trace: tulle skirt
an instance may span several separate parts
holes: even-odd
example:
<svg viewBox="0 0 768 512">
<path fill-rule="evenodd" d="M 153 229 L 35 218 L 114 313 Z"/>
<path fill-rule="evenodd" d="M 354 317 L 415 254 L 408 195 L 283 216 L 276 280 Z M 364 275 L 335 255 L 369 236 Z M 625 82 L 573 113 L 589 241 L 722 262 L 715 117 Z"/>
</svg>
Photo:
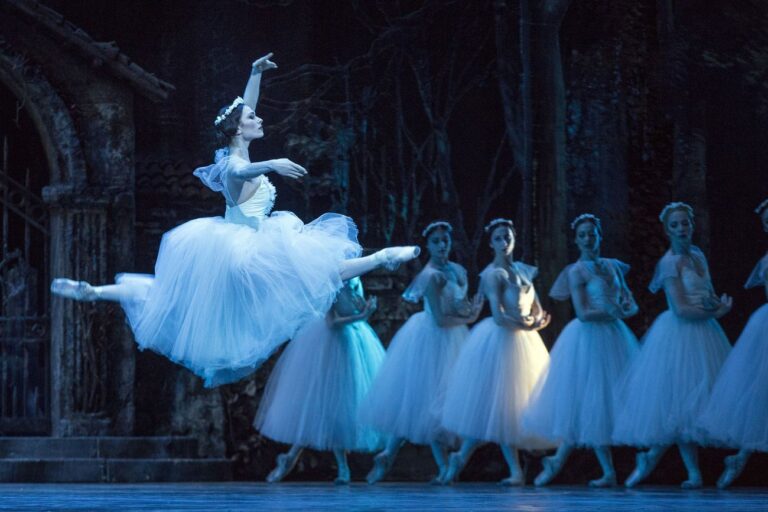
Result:
<svg viewBox="0 0 768 512">
<path fill-rule="evenodd" d="M 768 451 L 768 304 L 765 304 L 753 313 L 725 363 L 713 388 L 709 402 L 701 418 L 701 425 L 708 435 L 719 443 L 737 448 L 758 451 Z"/>
<path fill-rule="evenodd" d="M 602 446 L 611 444 L 615 414 L 614 396 L 618 382 L 630 362 L 639 351 L 638 340 L 622 321 L 616 320 L 609 322 L 584 322 L 575 318 L 564 329 L 554 345 L 548 370 L 543 373 L 536 386 L 528 407 L 523 416 L 523 428 L 528 433 L 551 440 L 581 446 Z"/>
<path fill-rule="evenodd" d="M 419 444 L 428 444 L 436 441 L 450 442 L 451 438 L 440 426 L 440 413 L 448 374 L 468 333 L 466 326 L 458 326 L 445 328 L 439 327 L 429 313 L 422 311 L 411 316 L 395 335 L 388 348 L 385 361 L 360 411 L 360 420 L 382 432 Z"/>
<path fill-rule="evenodd" d="M 511 444 L 523 448 L 549 448 L 550 443 L 522 432 L 521 419 L 537 380 L 546 369 L 549 362 L 549 354 L 538 333 L 534 331 L 512 330 L 498 326 L 491 318 L 485 318 L 473 328 L 450 375 L 443 408 L 442 423 L 444 428 L 461 436 L 501 444 Z"/>
<path fill-rule="evenodd" d="M 306 225 L 290 212 L 277 212 L 260 222 L 259 229 L 226 221 L 221 217 L 193 219 L 163 235 L 153 277 L 133 274 L 118 275 L 118 282 L 136 287 L 133 298 L 122 303 L 140 349 L 153 349 L 203 377 L 207 387 L 237 380 L 252 372 L 281 344 L 290 338 L 302 324 L 314 317 L 325 316 L 342 284 L 339 269 L 341 261 L 359 254 L 354 223 L 343 215 L 327 214 Z"/>
<path fill-rule="evenodd" d="M 299 331 L 283 352 L 269 379 L 253 425 L 264 435 L 276 441 L 322 450 L 342 449 L 354 451 L 374 451 L 380 447 L 383 436 L 358 422 L 358 409 L 384 359 L 385 352 L 373 329 L 365 322 L 357 322 L 334 329 L 329 328 L 323 318 L 311 322 Z"/>
<path fill-rule="evenodd" d="M 681 318 L 667 310 L 656 319 L 644 338 L 640 352 L 629 367 L 617 389 L 617 418 L 613 436 L 615 444 L 641 446 L 666 445 L 679 442 L 692 442 L 706 445 L 707 441 L 697 428 L 697 420 L 708 399 L 718 373 L 728 355 L 731 347 L 722 329 L 716 320 L 690 321 Z"/>
</svg>

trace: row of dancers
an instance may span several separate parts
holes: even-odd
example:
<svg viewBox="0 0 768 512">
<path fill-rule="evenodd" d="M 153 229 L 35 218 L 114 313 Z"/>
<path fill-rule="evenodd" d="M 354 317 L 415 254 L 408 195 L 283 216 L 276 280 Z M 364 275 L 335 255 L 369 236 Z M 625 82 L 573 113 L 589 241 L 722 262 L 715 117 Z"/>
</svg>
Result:
<svg viewBox="0 0 768 512">
<path fill-rule="evenodd" d="M 558 447 L 554 456 L 545 458 L 536 483 L 545 484 L 555 477 L 574 446 L 593 446 L 605 474 L 592 485 L 609 486 L 616 481 L 608 445 L 627 444 L 646 447 L 626 485 L 636 485 L 649 474 L 667 446 L 677 443 L 689 473 L 685 487 L 701 486 L 694 444 L 713 438 L 743 450 L 728 459 L 722 486 L 735 479 L 752 451 L 766 448 L 765 347 L 766 306 L 756 312 L 721 372 L 731 346 L 715 320 L 731 308 L 731 298 L 714 296 L 705 256 L 691 244 L 693 213 L 689 206 L 673 202 L 660 215 L 672 247 L 658 264 L 651 288 L 664 291 L 671 309 L 660 316 L 646 335 L 643 350 L 621 320 L 637 310 L 624 279 L 626 264 L 599 256 L 601 228 L 598 218 L 586 214 L 574 220 L 575 240 L 583 256 L 558 277 L 552 296 L 572 300 L 577 316 L 560 335 L 550 357 L 537 332 L 550 322 L 533 288 L 537 269 L 513 259 L 515 232 L 511 221 L 497 218 L 487 228 L 495 258 L 481 274 L 480 296 L 468 301 L 466 270 L 449 259 L 451 225 L 437 221 L 424 231 L 430 260 L 405 293 L 406 300 L 424 300 L 424 311 L 411 317 L 393 339 L 386 354 L 365 320 L 377 307 L 374 299 L 364 300 L 357 277 L 381 266 L 392 268 L 419 255 L 417 246 L 391 247 L 362 258 L 354 222 L 344 215 L 326 214 L 306 224 L 290 212 L 272 212 L 276 191 L 266 174 L 274 172 L 288 179 L 301 179 L 308 171 L 288 158 L 250 162 L 249 143 L 264 136 L 262 121 L 255 113 L 262 73 L 276 67 L 270 54 L 254 61 L 244 94 L 220 110 L 213 124 L 223 143 L 212 164 L 194 171 L 204 184 L 225 197 L 225 216 L 190 220 L 163 235 L 153 274 L 119 274 L 114 284 L 94 286 L 84 281 L 56 278 L 50 287 L 54 294 L 75 300 L 120 302 L 139 348 L 153 350 L 190 369 L 210 386 L 236 381 L 252 373 L 285 341 L 292 338 L 273 373 L 254 424 L 267 436 L 293 445 L 268 478 L 277 482 L 289 472 L 304 447 L 333 450 L 339 462 L 339 482 L 350 481 L 345 456 L 347 450 L 371 451 L 383 446 L 367 479 L 373 483 L 384 478 L 404 441 L 430 445 L 439 470 L 436 481 L 447 484 L 456 478 L 479 442 L 499 443 L 510 469 L 509 486 L 524 483 L 517 449 Z M 749 284 L 765 284 L 768 264 L 764 258 Z M 493 314 L 468 330 L 479 314 L 485 296 Z M 460 448 L 448 456 L 446 449 L 460 438 Z M 758 210 L 767 226 L 766 202 Z"/>
<path fill-rule="evenodd" d="M 738 454 L 728 457 L 718 487 L 727 487 L 738 477 L 752 451 L 768 448 L 766 342 L 768 331 L 768 304 L 755 312 L 733 350 L 716 320 L 731 309 L 731 298 L 715 296 L 705 256 L 691 243 L 694 221 L 693 210 L 684 203 L 670 203 L 659 216 L 671 245 L 658 264 L 650 286 L 653 292 L 664 290 L 669 308 L 656 319 L 641 345 L 622 320 L 639 311 L 624 278 L 630 267 L 618 260 L 600 257 L 601 221 L 591 213 L 578 216 L 571 225 L 581 258 L 561 271 L 549 294 L 556 300 L 571 300 L 576 316 L 561 332 L 549 355 L 537 331 L 548 325 L 549 317 L 541 308 L 533 285 L 536 269 L 513 259 L 515 232 L 512 220 L 496 219 L 486 227 L 495 258 L 481 273 L 480 294 L 488 300 L 492 315 L 468 330 L 466 325 L 476 320 L 482 303 L 478 297 L 468 301 L 466 270 L 449 259 L 452 227 L 446 222 L 433 222 L 422 232 L 430 258 L 403 295 L 406 301 L 424 301 L 424 310 L 410 317 L 394 337 L 386 353 L 366 321 L 376 302 L 364 299 L 359 280 L 346 286 L 327 317 L 304 328 L 289 344 L 270 377 L 253 425 L 265 436 L 292 445 L 266 479 L 276 483 L 289 473 L 305 447 L 334 451 L 338 468 L 337 484 L 351 481 L 345 452 L 380 450 L 366 479 L 372 484 L 385 477 L 404 441 L 430 446 L 438 471 L 434 483 L 452 483 L 480 443 L 498 443 L 510 471 L 504 485 L 524 485 L 525 477 L 519 463 L 518 450 L 556 449 L 553 455 L 542 458 L 542 470 L 533 483 L 545 486 L 557 476 L 576 446 L 593 449 L 604 474 L 588 484 L 593 487 L 609 487 L 618 484 L 609 446 L 630 445 L 644 448 L 624 485 L 632 487 L 645 480 L 669 445 L 677 444 L 688 473 L 684 489 L 703 486 L 697 460 L 697 444 L 740 448 Z M 768 254 L 758 263 L 746 286 L 762 286 L 768 296 Z M 757 210 L 768 233 L 768 199 Z"/>
</svg>

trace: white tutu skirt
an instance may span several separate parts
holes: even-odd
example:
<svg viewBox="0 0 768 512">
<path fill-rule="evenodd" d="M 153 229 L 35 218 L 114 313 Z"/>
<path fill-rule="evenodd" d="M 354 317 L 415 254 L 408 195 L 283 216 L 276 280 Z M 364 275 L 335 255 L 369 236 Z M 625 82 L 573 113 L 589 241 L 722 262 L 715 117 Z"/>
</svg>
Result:
<svg viewBox="0 0 768 512">
<path fill-rule="evenodd" d="M 700 420 L 702 427 L 711 438 L 720 443 L 732 447 L 756 451 L 768 451 L 768 303 L 753 313 L 725 363 L 714 386 L 707 406 Z"/>
<path fill-rule="evenodd" d="M 254 422 L 254 427 L 264 435 L 276 441 L 322 450 L 341 449 L 368 452 L 380 448 L 383 438 L 373 430 L 362 425 L 358 420 L 358 409 L 384 359 L 385 352 L 376 334 L 366 322 L 357 322 L 335 329 L 330 329 L 323 318 L 311 322 L 299 331 L 283 352 L 269 379 Z"/>
<path fill-rule="evenodd" d="M 626 372 L 617 390 L 617 415 L 613 438 L 615 444 L 638 446 L 666 445 L 679 442 L 708 443 L 696 427 L 697 420 L 707 401 L 719 371 L 732 348 L 717 320 L 691 321 L 682 319 L 670 311 L 665 311 L 656 319 L 644 338 L 640 352 Z"/>
<path fill-rule="evenodd" d="M 360 420 L 378 430 L 416 444 L 429 444 L 433 442 L 450 442 L 450 437 L 440 426 L 440 412 L 448 374 L 468 333 L 466 326 L 458 326 L 445 328 L 439 327 L 427 312 L 422 311 L 412 315 L 394 336 L 388 348 L 385 361 L 360 411 Z"/>
<path fill-rule="evenodd" d="M 252 372 L 281 344 L 289 339 L 302 324 L 314 317 L 325 316 L 342 284 L 339 272 L 340 261 L 360 254 L 354 223 L 343 215 L 327 214 L 306 225 L 290 212 L 278 212 L 261 220 L 259 229 L 230 222 L 218 217 L 192 220 L 166 233 L 163 237 L 156 262 L 154 278 L 135 274 L 121 274 L 117 281 L 137 287 L 133 300 L 125 300 L 122 304 L 139 347 L 156 351 L 203 377 L 207 387 L 237 380 Z"/>
<path fill-rule="evenodd" d="M 521 419 L 537 380 L 546 369 L 549 362 L 549 354 L 539 334 L 534 331 L 513 330 L 500 327 L 490 318 L 485 318 L 473 328 L 450 375 L 443 408 L 442 423 L 444 428 L 461 436 L 478 440 L 533 449 L 549 447 L 550 443 L 522 432 Z"/>
<path fill-rule="evenodd" d="M 618 382 L 630 362 L 639 351 L 637 339 L 622 321 L 602 322 L 584 322 L 575 318 L 563 330 L 552 349 L 549 367 L 542 375 L 535 388 L 528 407 L 523 416 L 523 427 L 525 432 L 550 440 L 580 446 L 602 446 L 611 444 L 615 414 L 614 396 Z"/>
</svg>

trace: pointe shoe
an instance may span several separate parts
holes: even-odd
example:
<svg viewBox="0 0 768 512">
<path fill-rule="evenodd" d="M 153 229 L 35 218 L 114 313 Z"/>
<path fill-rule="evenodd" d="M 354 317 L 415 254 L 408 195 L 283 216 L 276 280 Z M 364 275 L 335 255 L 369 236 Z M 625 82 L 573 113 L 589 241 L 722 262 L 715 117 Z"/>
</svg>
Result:
<svg viewBox="0 0 768 512">
<path fill-rule="evenodd" d="M 525 480 L 523 474 L 515 474 L 517 475 L 512 475 L 500 481 L 498 485 L 509 487 L 520 487 L 525 485 Z"/>
<path fill-rule="evenodd" d="M 697 489 L 701 488 L 703 484 L 701 475 L 698 471 L 689 475 L 689 479 L 685 481 L 681 484 L 681 489 Z"/>
<path fill-rule="evenodd" d="M 439 483 L 443 485 L 448 485 L 455 481 L 465 464 L 465 462 L 460 453 L 456 452 L 450 455 L 446 471 Z"/>
<path fill-rule="evenodd" d="M 634 487 L 644 480 L 648 475 L 650 471 L 649 471 L 647 458 L 645 453 L 638 453 L 636 456 L 636 467 L 626 480 L 624 485 L 628 488 Z"/>
<path fill-rule="evenodd" d="M 747 459 L 736 454 L 725 458 L 725 470 L 719 478 L 717 482 L 717 487 L 723 489 L 729 487 L 742 472 L 746 463 Z"/>
<path fill-rule="evenodd" d="M 351 478 L 350 474 L 350 470 L 348 466 L 338 468 L 338 473 L 337 477 L 334 481 L 334 485 L 346 485 L 350 484 Z"/>
<path fill-rule="evenodd" d="M 366 481 L 370 484 L 374 484 L 380 481 L 385 477 L 389 470 L 393 461 L 391 456 L 385 452 L 381 452 L 374 457 L 374 466 L 366 477 Z"/>
<path fill-rule="evenodd" d="M 398 246 L 394 247 L 386 248 L 376 252 L 376 258 L 380 265 L 382 265 L 388 270 L 392 271 L 398 268 L 400 264 L 415 258 L 420 254 L 420 248 L 417 246 Z"/>
<path fill-rule="evenodd" d="M 534 486 L 544 486 L 548 484 L 556 477 L 560 470 L 562 463 L 554 456 L 543 457 L 542 462 L 543 469 L 537 476 L 534 481 Z"/>
<path fill-rule="evenodd" d="M 439 469 L 438 474 L 433 478 L 429 481 L 430 485 L 441 485 L 446 473 L 447 469 L 447 465 L 443 465 L 439 467 Z"/>
<path fill-rule="evenodd" d="M 617 484 L 616 476 L 614 472 L 609 474 L 605 474 L 602 478 L 591 480 L 588 484 L 589 487 L 594 488 L 604 488 L 615 487 Z"/>
<path fill-rule="evenodd" d="M 299 457 L 290 458 L 288 454 L 278 454 L 276 461 L 276 466 L 268 475 L 266 479 L 267 483 L 276 483 L 281 481 L 294 467 Z"/>
<path fill-rule="evenodd" d="M 53 294 L 63 297 L 79 301 L 94 301 L 98 299 L 98 294 L 92 285 L 84 281 L 76 281 L 64 278 L 57 278 L 52 281 L 50 289 Z"/>
</svg>

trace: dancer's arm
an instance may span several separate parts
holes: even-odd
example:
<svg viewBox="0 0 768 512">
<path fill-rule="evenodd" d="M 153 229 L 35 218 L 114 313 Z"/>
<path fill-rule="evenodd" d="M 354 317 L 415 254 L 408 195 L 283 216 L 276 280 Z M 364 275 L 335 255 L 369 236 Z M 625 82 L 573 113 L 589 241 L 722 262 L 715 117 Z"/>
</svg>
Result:
<svg viewBox="0 0 768 512">
<path fill-rule="evenodd" d="M 330 310 L 326 318 L 330 327 L 341 327 L 348 324 L 363 320 L 367 320 L 377 309 L 377 301 L 376 297 L 370 297 L 366 302 L 365 306 L 361 312 L 356 314 L 343 316 L 338 314 L 335 307 Z"/>
<path fill-rule="evenodd" d="M 512 329 L 528 329 L 534 325 L 535 321 L 534 316 L 518 317 L 513 317 L 505 312 L 501 304 L 501 298 L 503 291 L 503 280 L 501 276 L 498 272 L 493 272 L 484 279 L 486 281 L 483 285 L 489 304 L 492 316 L 495 323 L 500 326 Z"/>
<path fill-rule="evenodd" d="M 229 175 L 236 180 L 245 181 L 252 179 L 269 172 L 275 172 L 282 176 L 294 179 L 299 179 L 307 174 L 306 169 L 286 158 L 281 158 L 266 161 L 246 163 L 244 162 L 242 166 L 236 166 Z"/>
<path fill-rule="evenodd" d="M 577 318 L 583 322 L 596 322 L 613 320 L 614 318 L 618 318 L 617 313 L 613 314 L 610 312 L 594 308 L 590 305 L 586 290 L 586 284 L 575 272 L 571 272 L 568 276 L 569 285 L 571 293 L 572 302 Z"/>
<path fill-rule="evenodd" d="M 258 102 L 261 80 L 263 71 L 277 68 L 277 65 L 269 59 L 272 57 L 273 53 L 270 53 L 260 58 L 253 62 L 250 76 L 245 88 L 243 95 L 244 102 L 255 111 Z"/>
<path fill-rule="evenodd" d="M 675 314 L 687 320 L 704 320 L 712 318 L 719 318 L 729 312 L 732 306 L 732 298 L 724 294 L 720 298 L 715 308 L 705 308 L 701 306 L 690 304 L 684 292 L 682 283 L 679 277 L 667 277 L 663 283 L 664 288 L 670 307 Z"/>
</svg>

